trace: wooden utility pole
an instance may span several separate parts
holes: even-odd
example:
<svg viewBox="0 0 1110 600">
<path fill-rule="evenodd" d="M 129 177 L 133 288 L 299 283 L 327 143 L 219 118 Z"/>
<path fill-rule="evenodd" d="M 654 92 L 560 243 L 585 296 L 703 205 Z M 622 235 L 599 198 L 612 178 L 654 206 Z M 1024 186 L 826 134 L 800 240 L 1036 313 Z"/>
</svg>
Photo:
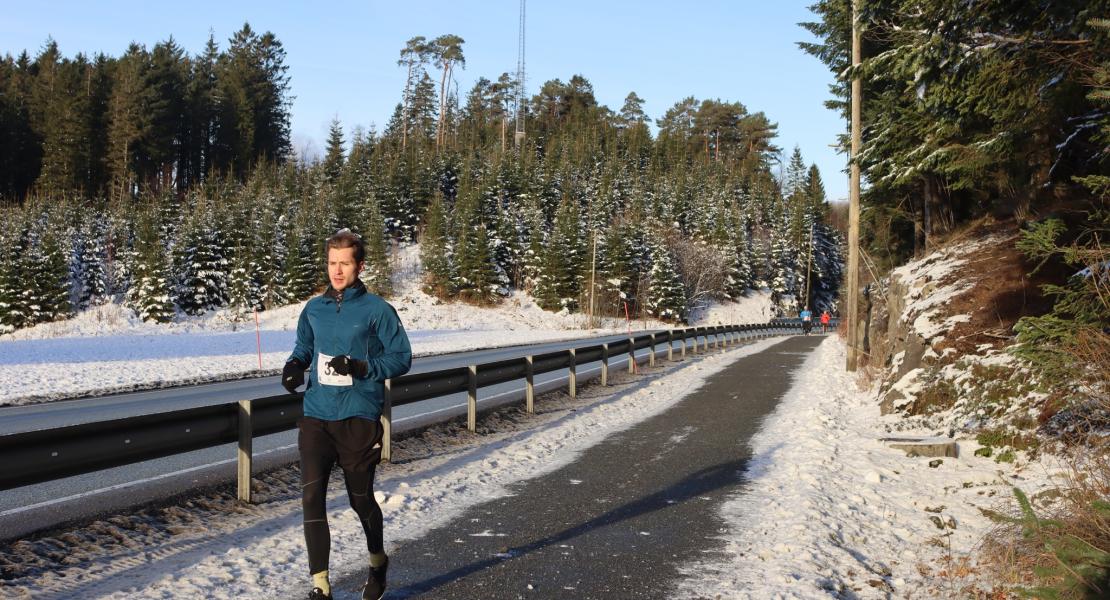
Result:
<svg viewBox="0 0 1110 600">
<path fill-rule="evenodd" d="M 850 183 L 848 282 L 848 334 L 846 369 L 851 372 L 858 368 L 859 294 L 859 230 L 860 208 L 860 169 L 858 161 L 861 138 L 861 97 L 862 85 L 859 75 L 859 67 L 861 60 L 861 39 L 858 14 L 858 0 L 852 0 L 852 59 L 851 106 L 851 150 Z"/>
<path fill-rule="evenodd" d="M 592 241 L 591 264 L 590 284 L 589 305 L 589 311 L 588 328 L 595 328 L 595 313 L 596 309 L 595 304 L 595 289 L 596 267 L 597 233 L 596 228 L 592 228 Z"/>
<path fill-rule="evenodd" d="M 809 242 L 809 249 L 807 257 L 807 268 L 805 286 L 805 309 L 810 310 L 811 289 L 810 291 L 811 281 L 812 262 L 814 251 L 814 231 L 815 223 L 811 223 L 811 228 Z"/>
</svg>

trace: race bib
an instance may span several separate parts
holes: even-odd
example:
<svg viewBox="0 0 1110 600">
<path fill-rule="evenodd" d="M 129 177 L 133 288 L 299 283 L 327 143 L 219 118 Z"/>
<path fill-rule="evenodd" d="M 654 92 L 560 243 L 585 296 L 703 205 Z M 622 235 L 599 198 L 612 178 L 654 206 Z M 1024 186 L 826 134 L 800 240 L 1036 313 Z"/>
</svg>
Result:
<svg viewBox="0 0 1110 600">
<path fill-rule="evenodd" d="M 353 379 L 351 375 L 340 375 L 333 370 L 329 363 L 334 357 L 327 355 L 323 353 L 319 353 L 317 359 L 317 379 L 320 384 L 335 386 L 353 386 Z"/>
</svg>

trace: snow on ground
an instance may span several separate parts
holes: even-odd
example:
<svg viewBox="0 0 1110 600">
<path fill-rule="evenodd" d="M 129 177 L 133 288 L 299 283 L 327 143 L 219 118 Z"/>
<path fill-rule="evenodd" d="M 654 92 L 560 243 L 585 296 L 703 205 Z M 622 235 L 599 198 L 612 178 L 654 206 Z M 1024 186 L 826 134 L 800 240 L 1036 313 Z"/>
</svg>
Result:
<svg viewBox="0 0 1110 600">
<path fill-rule="evenodd" d="M 1032 496 L 1049 486 L 1060 467 L 1046 462 L 1002 464 L 974 455 L 975 442 L 959 439 L 960 458 L 913 458 L 880 442 L 888 417 L 880 417 L 872 390 L 856 391 L 854 379 L 843 371 L 844 349 L 839 338 L 829 337 L 814 351 L 795 375 L 794 385 L 752 441 L 754 454 L 744 489 L 721 506 L 723 550 L 706 550 L 706 560 L 681 566 L 678 598 L 959 598 L 978 575 L 970 554 L 992 525 L 980 510 L 997 509 L 1016 484 Z M 180 505 L 111 517 L 80 528 L 0 547 L 0 596 L 15 598 L 269 598 L 289 595 L 306 586 L 299 494 L 295 468 L 264 475 L 255 485 L 260 504 L 239 505 L 230 492 L 188 499 Z M 448 522 L 473 505 L 507 494 L 509 484 L 555 470 L 606 437 L 667 409 L 737 358 L 763 350 L 780 340 L 769 339 L 718 354 L 707 355 L 636 377 L 619 374 L 612 388 L 587 387 L 574 401 L 561 394 L 542 398 L 538 415 L 502 412 L 483 419 L 479 436 L 446 424 L 397 444 L 398 463 L 383 465 L 376 488 L 386 516 L 387 550 Z M 333 531 L 333 573 L 361 572 L 365 568 L 363 535 L 335 476 L 328 505 Z"/>
<path fill-rule="evenodd" d="M 238 322 L 228 309 L 193 317 L 181 314 L 172 324 L 144 323 L 130 310 L 117 304 L 95 307 L 65 321 L 44 324 L 0 336 L 0 406 L 82 396 L 273 374 L 280 370 L 293 346 L 297 321 L 304 302 L 259 313 L 257 333 L 253 317 Z M 655 320 L 640 320 L 630 324 L 622 320 L 606 319 L 590 328 L 585 315 L 546 312 L 537 306 L 531 297 L 518 291 L 494 308 L 481 308 L 459 303 L 445 303 L 420 291 L 419 245 L 404 246 L 395 255 L 394 304 L 409 333 L 415 355 L 420 356 L 502 346 L 556 341 L 638 329 L 669 327 Z M 713 306 L 705 318 L 706 324 L 767 322 L 768 295 L 757 292 L 744 302 Z"/>
<path fill-rule="evenodd" d="M 238 505 L 229 493 L 195 498 L 176 506 L 116 516 L 46 538 L 17 542 L 0 552 L 0 596 L 7 598 L 268 598 L 292 596 L 307 585 L 299 490 L 294 469 L 284 469 L 259 481 L 259 505 Z M 613 387 L 589 386 L 574 401 L 562 394 L 541 397 L 537 416 L 499 415 L 483 418 L 480 436 L 443 425 L 419 437 L 400 440 L 395 451 L 399 462 L 382 466 L 375 488 L 385 515 L 387 551 L 449 521 L 475 504 L 506 495 L 510 483 L 546 474 L 574 460 L 583 451 L 610 436 L 669 408 L 738 358 L 758 352 L 782 340 L 771 338 L 719 353 L 693 357 L 673 366 L 642 370 L 646 377 L 615 373 Z M 331 484 L 328 508 L 332 531 L 332 573 L 364 572 L 365 567 L 365 538 L 336 474 Z M 336 600 L 349 600 L 354 595 L 337 593 Z"/>
<path fill-rule="evenodd" d="M 1053 485 L 1053 478 L 1065 476 L 1066 466 L 1045 462 L 1004 464 L 973 454 L 979 446 L 974 440 L 959 440 L 959 458 L 910 457 L 878 440 L 885 435 L 884 424 L 898 417 L 881 417 L 874 390 L 860 391 L 845 370 L 844 344 L 838 338 L 830 337 L 807 359 L 788 394 L 753 439 L 754 458 L 747 474 L 751 483 L 723 506 L 719 513 L 730 526 L 721 536 L 725 550 L 702 563 L 684 566 L 679 598 L 930 598 L 967 597 L 962 588 L 977 583 L 972 551 L 994 524 L 980 511 L 999 508 L 1017 485 L 1032 496 Z"/>
</svg>

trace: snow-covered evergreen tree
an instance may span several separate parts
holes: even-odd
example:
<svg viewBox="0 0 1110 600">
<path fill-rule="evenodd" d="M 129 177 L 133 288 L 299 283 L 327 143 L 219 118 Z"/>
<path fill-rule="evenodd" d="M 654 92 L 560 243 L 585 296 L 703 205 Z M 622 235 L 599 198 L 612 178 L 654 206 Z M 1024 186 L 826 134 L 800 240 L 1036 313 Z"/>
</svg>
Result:
<svg viewBox="0 0 1110 600">
<path fill-rule="evenodd" d="M 234 249 L 232 257 L 228 262 L 230 266 L 227 306 L 231 309 L 234 320 L 241 321 L 247 320 L 254 310 L 261 308 L 258 304 L 258 300 L 261 296 L 261 291 L 254 275 L 256 271 L 256 265 L 252 258 L 249 247 L 240 246 Z"/>
<path fill-rule="evenodd" d="M 82 232 L 77 250 L 79 267 L 75 270 L 78 275 L 75 282 L 77 306 L 82 309 L 105 303 L 110 299 L 106 261 L 107 253 L 105 245 L 106 219 L 101 215 L 92 215 Z"/>
<path fill-rule="evenodd" d="M 456 275 L 452 286 L 463 300 L 482 305 L 489 304 L 496 299 L 507 283 L 507 278 L 497 270 L 485 224 L 481 220 L 478 199 L 472 195 L 460 199 L 456 206 L 454 217 L 456 232 L 455 239 Z"/>
<path fill-rule="evenodd" d="M 650 244 L 652 263 L 649 278 L 649 288 L 644 305 L 648 314 L 661 320 L 676 322 L 683 322 L 686 318 L 686 297 L 683 282 L 676 268 L 670 250 L 660 241 L 654 241 Z"/>
<path fill-rule="evenodd" d="M 585 256 L 585 245 L 581 235 L 580 208 L 576 202 L 566 198 L 560 206 L 551 232 L 545 244 L 543 266 L 536 283 L 535 296 L 541 307 L 550 310 L 565 310 L 573 312 L 578 310 L 579 295 L 581 290 L 581 277 Z"/>
<path fill-rule="evenodd" d="M 448 226 L 446 208 L 441 197 L 437 196 L 429 207 L 421 239 L 421 258 L 424 268 L 424 289 L 427 293 L 443 298 L 453 296 L 455 292 L 454 287 L 455 274 L 453 245 L 448 233 Z"/>
<path fill-rule="evenodd" d="M 375 198 L 369 196 L 364 203 L 364 209 L 366 228 L 363 238 L 366 251 L 364 269 L 359 276 L 369 291 L 380 296 L 387 297 L 392 294 L 392 285 L 391 280 L 392 270 L 389 258 L 389 242 L 387 238 L 385 222 Z"/>
<path fill-rule="evenodd" d="M 0 231 L 0 333 L 5 333 L 27 325 L 29 321 L 23 295 L 23 283 L 25 279 L 23 274 L 22 241 L 25 236 L 25 227 L 20 214 L 13 211 L 11 219 Z"/>
<path fill-rule="evenodd" d="M 300 302 L 308 299 L 316 291 L 319 267 L 318 254 L 314 235 L 310 226 L 304 222 L 303 218 L 298 217 L 291 220 L 286 238 L 287 247 L 284 265 L 285 296 L 289 302 Z"/>
<path fill-rule="evenodd" d="M 180 244 L 175 253 L 175 270 L 177 275 L 176 302 L 186 314 L 195 315 L 224 306 L 229 299 L 229 259 L 221 242 L 220 230 L 209 210 L 201 207 L 185 230 Z"/>
<path fill-rule="evenodd" d="M 73 310 L 70 300 L 69 275 L 69 252 L 60 232 L 55 230 L 45 214 L 33 222 L 28 232 L 27 241 L 22 257 L 22 273 L 24 277 L 22 284 L 23 306 L 26 312 L 26 324 L 30 325 L 62 319 L 71 315 Z"/>
<path fill-rule="evenodd" d="M 163 323 L 171 321 L 174 315 L 174 309 L 170 294 L 170 286 L 167 276 L 168 267 L 166 253 L 158 234 L 156 219 L 149 215 L 143 215 L 138 223 L 135 242 L 135 260 L 131 276 L 131 285 L 128 291 L 127 303 L 142 320 Z"/>
<path fill-rule="evenodd" d="M 770 234 L 770 257 L 771 279 L 769 283 L 772 301 L 783 314 L 789 314 L 794 312 L 798 292 L 796 287 L 797 255 L 796 249 L 791 247 L 785 209 L 780 209 L 773 222 Z"/>
</svg>

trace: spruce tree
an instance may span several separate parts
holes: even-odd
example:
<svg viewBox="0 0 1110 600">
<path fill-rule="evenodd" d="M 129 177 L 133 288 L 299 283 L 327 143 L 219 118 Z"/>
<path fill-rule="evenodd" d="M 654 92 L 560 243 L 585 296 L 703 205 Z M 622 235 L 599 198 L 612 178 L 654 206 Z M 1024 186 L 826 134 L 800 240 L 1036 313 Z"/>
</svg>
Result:
<svg viewBox="0 0 1110 600">
<path fill-rule="evenodd" d="M 343 132 L 341 124 L 337 117 L 331 121 L 325 154 L 323 161 L 323 172 L 327 180 L 332 183 L 335 183 L 343 169 L 345 162 L 345 154 Z"/>
<path fill-rule="evenodd" d="M 685 290 L 680 276 L 675 266 L 671 251 L 660 241 L 654 241 L 651 245 L 652 266 L 650 271 L 648 297 L 644 304 L 648 314 L 661 320 L 675 322 L 685 322 L 687 312 Z"/>
<path fill-rule="evenodd" d="M 230 271 L 228 275 L 228 300 L 227 304 L 230 309 L 234 320 L 245 321 L 252 312 L 258 308 L 257 300 L 261 295 L 260 290 L 254 276 L 254 265 L 249 246 L 239 246 L 234 249 L 233 258 L 229 261 Z"/>
<path fill-rule="evenodd" d="M 4 228 L 0 228 L 0 333 L 6 333 L 27 325 L 29 321 L 23 293 L 23 284 L 25 280 L 23 271 L 22 246 L 25 236 L 24 227 L 18 214 L 11 214 L 12 219 Z"/>
<path fill-rule="evenodd" d="M 175 254 L 176 262 L 175 268 L 178 278 L 176 302 L 186 314 L 195 315 L 226 305 L 229 295 L 229 278 L 230 264 L 221 240 L 220 230 L 209 209 L 202 207 L 183 236 L 181 246 Z"/>
<path fill-rule="evenodd" d="M 443 298 L 454 296 L 454 260 L 453 245 L 448 233 L 447 214 L 442 200 L 438 195 L 433 201 L 428 210 L 421 240 L 421 258 L 424 268 L 424 292 Z"/>
<path fill-rule="evenodd" d="M 455 275 L 453 287 L 461 299 L 480 305 L 491 304 L 496 298 L 500 286 L 486 226 L 481 217 L 477 193 L 465 195 L 456 205 L 453 217 L 455 227 Z"/>
<path fill-rule="evenodd" d="M 25 277 L 22 286 L 27 319 L 27 324 L 31 325 L 66 318 L 72 314 L 72 306 L 70 302 L 69 277 L 69 262 L 67 249 L 61 233 L 53 229 L 53 225 L 44 215 L 33 223 L 30 229 L 24 254 L 22 271 Z"/>
<path fill-rule="evenodd" d="M 311 227 L 304 223 L 303 218 L 298 218 L 291 221 L 286 238 L 287 248 L 283 275 L 285 282 L 285 295 L 290 302 L 299 302 L 309 299 L 316 289 L 316 281 L 319 262 L 317 256 L 315 237 L 312 232 Z"/>
<path fill-rule="evenodd" d="M 163 323 L 171 321 L 174 315 L 173 303 L 170 296 L 170 287 L 167 276 L 167 261 L 164 248 L 160 239 L 154 218 L 150 215 L 139 216 L 135 242 L 135 260 L 127 302 L 142 320 Z"/>
<path fill-rule="evenodd" d="M 77 282 L 78 298 L 78 307 L 82 309 L 108 302 L 109 290 L 106 266 L 105 232 L 107 228 L 106 221 L 102 215 L 96 215 L 91 218 L 84 233 L 79 251 L 81 268 L 80 277 Z"/>
<path fill-rule="evenodd" d="M 377 200 L 372 197 L 366 199 L 364 210 L 366 226 L 363 236 L 366 252 L 364 269 L 359 276 L 369 291 L 380 296 L 385 297 L 392 295 L 392 271 L 389 254 L 389 242 L 387 237 L 385 223 L 378 206 Z"/>
<path fill-rule="evenodd" d="M 579 307 L 579 296 L 581 289 L 581 276 L 585 251 L 584 242 L 581 235 L 580 208 L 577 203 L 569 199 L 565 199 L 560 206 L 554 225 L 545 245 L 542 269 L 537 280 L 535 296 L 540 306 L 549 310 L 564 310 L 575 313 Z"/>
</svg>

